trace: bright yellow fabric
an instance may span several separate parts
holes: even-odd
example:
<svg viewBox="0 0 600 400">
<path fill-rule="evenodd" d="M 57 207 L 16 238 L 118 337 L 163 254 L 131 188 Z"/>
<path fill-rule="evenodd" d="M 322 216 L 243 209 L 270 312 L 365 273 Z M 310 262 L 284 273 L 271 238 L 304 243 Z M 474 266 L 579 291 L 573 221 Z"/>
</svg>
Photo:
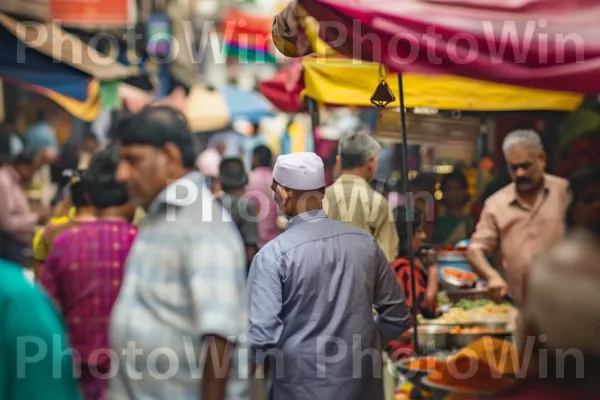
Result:
<svg viewBox="0 0 600 400">
<path fill-rule="evenodd" d="M 407 108 L 422 107 L 429 107 L 446 110 L 484 111 L 539 110 L 571 111 L 579 107 L 583 100 L 583 95 L 529 89 L 474 80 L 460 77 L 444 75 L 427 75 L 403 74 L 403 80 L 405 103 Z M 378 84 L 378 65 L 354 60 L 329 58 L 325 60 L 308 56 L 303 61 L 305 88 L 303 95 L 324 103 L 351 106 L 371 106 L 370 99 Z M 397 100 L 387 107 L 398 107 L 398 80 L 396 74 L 390 74 L 386 80 Z"/>
<path fill-rule="evenodd" d="M 584 97 L 579 94 L 547 91 L 511 86 L 447 75 L 431 75 L 403 74 L 403 83 L 405 103 L 407 108 L 428 107 L 444 110 L 483 111 L 535 110 L 573 111 L 580 106 Z M 318 57 L 304 57 L 303 62 L 305 89 L 302 94 L 323 103 L 350 106 L 372 106 L 370 99 L 379 83 L 379 65 L 359 60 L 340 58 L 338 54 L 318 37 L 318 22 L 299 6 L 298 14 L 311 46 Z M 396 74 L 389 74 L 387 81 L 397 100 L 387 107 L 399 107 L 398 80 Z"/>
<path fill-rule="evenodd" d="M 37 261 L 45 261 L 48 256 L 51 246 L 49 242 L 45 239 L 44 235 L 45 231 L 45 227 L 38 230 L 35 235 L 33 241 L 33 249 L 34 259 Z M 48 224 L 57 225 L 62 225 L 66 224 L 70 222 L 71 216 L 63 216 L 65 217 L 52 218 Z M 71 209 L 69 214 L 74 213 L 74 209 Z"/>
</svg>

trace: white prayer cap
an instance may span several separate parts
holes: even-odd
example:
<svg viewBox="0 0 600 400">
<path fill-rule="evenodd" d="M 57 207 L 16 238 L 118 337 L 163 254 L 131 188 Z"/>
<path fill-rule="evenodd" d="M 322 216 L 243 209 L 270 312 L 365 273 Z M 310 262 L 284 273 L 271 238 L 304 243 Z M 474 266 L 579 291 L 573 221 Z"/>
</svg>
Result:
<svg viewBox="0 0 600 400">
<path fill-rule="evenodd" d="M 282 155 L 277 158 L 273 173 L 273 179 L 281 185 L 289 189 L 306 191 L 319 189 L 325 187 L 324 165 L 322 159 L 314 153 L 306 152 L 299 152 L 286 155 Z"/>
</svg>

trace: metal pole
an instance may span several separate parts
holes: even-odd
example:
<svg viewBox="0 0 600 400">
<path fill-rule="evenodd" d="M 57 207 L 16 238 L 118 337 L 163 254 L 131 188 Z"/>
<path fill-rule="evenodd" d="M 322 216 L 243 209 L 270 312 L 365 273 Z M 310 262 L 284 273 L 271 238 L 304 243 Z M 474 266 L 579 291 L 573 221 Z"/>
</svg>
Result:
<svg viewBox="0 0 600 400">
<path fill-rule="evenodd" d="M 419 306 L 416 300 L 416 292 L 415 271 L 414 254 L 412 246 L 413 238 L 413 220 L 414 216 L 409 188 L 408 167 L 408 147 L 407 140 L 406 117 L 402 74 L 398 74 L 398 83 L 400 110 L 400 116 L 402 139 L 402 171 L 403 188 L 405 195 L 406 208 L 407 242 L 407 255 L 411 270 L 411 280 L 410 282 L 413 302 L 412 309 L 414 320 L 413 341 L 415 354 L 419 355 L 419 348 L 417 330 L 418 326 L 417 317 L 419 310 Z"/>
</svg>

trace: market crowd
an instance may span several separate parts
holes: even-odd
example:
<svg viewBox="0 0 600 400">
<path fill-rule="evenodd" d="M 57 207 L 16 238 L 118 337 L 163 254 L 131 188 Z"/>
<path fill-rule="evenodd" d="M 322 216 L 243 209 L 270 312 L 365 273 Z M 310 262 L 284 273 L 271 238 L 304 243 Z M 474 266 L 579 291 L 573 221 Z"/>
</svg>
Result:
<svg viewBox="0 0 600 400">
<path fill-rule="evenodd" d="M 54 142 L 41 140 L 3 158 L 0 170 L 0 317 L 0 399 L 248 399 L 252 375 L 258 370 L 267 375 L 269 399 L 384 399 L 384 353 L 412 326 L 411 308 L 427 315 L 437 315 L 437 264 L 419 251 L 426 241 L 445 246 L 470 237 L 469 263 L 486 282 L 492 299 L 513 301 L 520 311 L 517 340 L 521 349 L 528 337 L 547 337 L 534 343 L 538 350 L 582 349 L 589 371 L 598 371 L 600 352 L 595 335 L 600 325 L 597 296 L 600 286 L 600 273 L 595 264 L 600 233 L 600 168 L 592 165 L 568 181 L 546 173 L 546 157 L 538 134 L 525 130 L 509 133 L 502 148 L 512 182 L 488 195 L 477 214 L 460 170 L 443 177 L 443 200 L 432 208 L 413 199 L 390 196 L 395 189 L 373 184 L 381 146 L 370 134 L 356 133 L 341 138 L 338 150 L 339 177 L 327 188 L 323 161 L 315 153 L 295 153 L 274 158 L 267 146 L 255 147 L 249 173 L 241 158 L 223 157 L 222 150 L 210 148 L 198 157 L 185 117 L 167 106 L 150 106 L 116 123 L 108 147 L 96 150 L 94 136 L 88 136 L 85 163 L 77 156 L 51 211 L 40 204 L 32 208 L 24 188 L 42 167 L 57 156 Z M 539 379 L 532 369 L 523 385 L 507 398 L 596 398 L 599 387 L 593 376 Z M 33 248 L 35 286 L 23 274 L 26 250 Z M 410 253 L 415 253 L 415 292 L 411 285 Z"/>
</svg>

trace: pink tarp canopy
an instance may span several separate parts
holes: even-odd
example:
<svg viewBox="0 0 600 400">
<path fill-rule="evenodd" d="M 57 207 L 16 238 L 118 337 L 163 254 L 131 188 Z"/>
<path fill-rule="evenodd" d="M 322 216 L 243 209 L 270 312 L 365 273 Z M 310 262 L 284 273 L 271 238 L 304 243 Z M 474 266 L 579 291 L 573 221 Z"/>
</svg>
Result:
<svg viewBox="0 0 600 400">
<path fill-rule="evenodd" d="M 509 0 L 494 2 L 481 0 L 299 0 L 299 4 L 320 22 L 322 39 L 335 49 L 353 58 L 381 62 L 392 72 L 442 73 L 541 89 L 600 94 L 600 2 L 592 0 Z"/>
</svg>

